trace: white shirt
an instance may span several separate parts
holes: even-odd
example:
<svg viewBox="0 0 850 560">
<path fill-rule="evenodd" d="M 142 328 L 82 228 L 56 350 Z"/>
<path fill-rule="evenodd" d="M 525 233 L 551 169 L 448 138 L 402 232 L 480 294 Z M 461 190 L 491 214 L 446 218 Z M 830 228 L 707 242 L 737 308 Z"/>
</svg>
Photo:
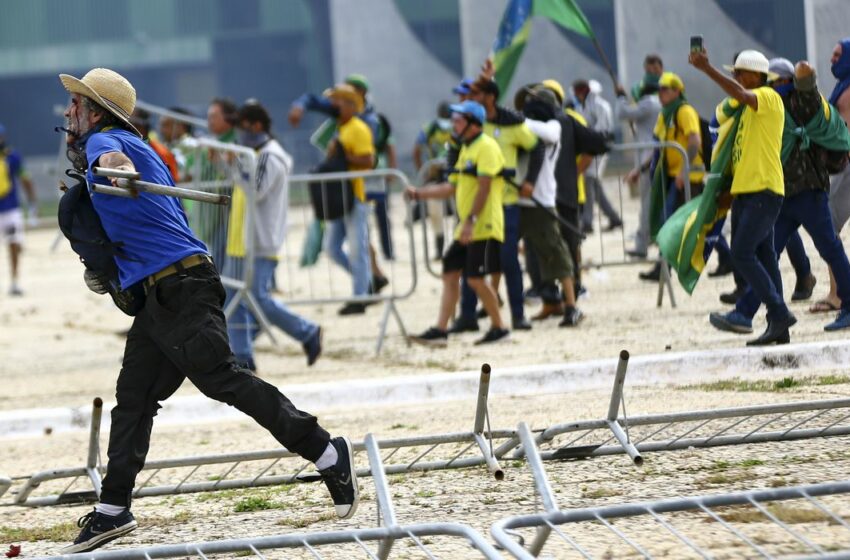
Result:
<svg viewBox="0 0 850 560">
<path fill-rule="evenodd" d="M 555 168 L 561 148 L 561 125 L 557 120 L 541 121 L 526 119 L 525 123 L 529 128 L 545 145 L 544 158 L 538 177 L 534 186 L 533 197 L 548 208 L 553 208 L 555 204 L 557 185 L 555 177 Z M 519 204 L 523 206 L 535 206 L 534 202 L 526 198 L 520 197 Z"/>
</svg>

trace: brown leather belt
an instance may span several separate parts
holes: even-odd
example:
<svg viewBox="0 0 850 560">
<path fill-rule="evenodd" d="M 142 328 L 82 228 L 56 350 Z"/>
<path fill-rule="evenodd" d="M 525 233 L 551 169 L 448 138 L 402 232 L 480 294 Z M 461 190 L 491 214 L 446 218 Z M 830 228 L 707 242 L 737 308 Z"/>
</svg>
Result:
<svg viewBox="0 0 850 560">
<path fill-rule="evenodd" d="M 173 275 L 190 268 L 203 264 L 208 263 L 212 264 L 212 260 L 210 256 L 205 254 L 196 254 L 187 257 L 177 262 L 170 265 L 156 273 L 145 278 L 144 285 L 146 291 L 153 287 L 159 280 Z"/>
</svg>

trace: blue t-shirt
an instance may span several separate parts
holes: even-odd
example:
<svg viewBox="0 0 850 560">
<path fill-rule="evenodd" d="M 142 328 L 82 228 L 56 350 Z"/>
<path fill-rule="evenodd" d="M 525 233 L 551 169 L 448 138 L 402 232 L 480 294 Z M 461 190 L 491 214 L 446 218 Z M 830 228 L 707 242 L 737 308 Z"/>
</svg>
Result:
<svg viewBox="0 0 850 560">
<path fill-rule="evenodd" d="M 19 207 L 18 188 L 18 179 L 23 169 L 23 159 L 17 151 L 13 150 L 4 154 L 6 167 L 7 177 L 0 179 L 5 182 L 6 180 L 9 188 L 8 192 L 0 198 L 0 212 L 10 211 Z"/>
<path fill-rule="evenodd" d="M 123 290 L 175 262 L 192 255 L 209 253 L 206 247 L 193 233 L 189 227 L 187 217 L 177 197 L 143 193 L 137 198 L 127 198 L 92 192 L 90 197 L 108 236 L 113 243 L 122 243 L 122 250 L 128 258 L 116 258 Z M 120 128 L 93 134 L 86 143 L 86 153 L 89 164 L 87 179 L 96 183 L 110 185 L 108 178 L 92 176 L 91 168 L 98 165 L 99 158 L 105 153 L 121 152 L 131 160 L 143 181 L 174 186 L 172 177 L 168 169 L 156 153 L 138 137 Z"/>
</svg>

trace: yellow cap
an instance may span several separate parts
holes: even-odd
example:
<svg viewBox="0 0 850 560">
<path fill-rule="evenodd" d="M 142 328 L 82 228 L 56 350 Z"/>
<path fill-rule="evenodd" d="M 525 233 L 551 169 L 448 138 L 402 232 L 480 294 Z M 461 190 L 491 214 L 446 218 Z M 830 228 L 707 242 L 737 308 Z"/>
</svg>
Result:
<svg viewBox="0 0 850 560">
<path fill-rule="evenodd" d="M 553 91 L 559 98 L 561 103 L 563 103 L 565 98 L 565 93 L 563 88 L 559 82 L 553 79 L 547 79 L 541 82 L 541 84 L 544 87 Z"/>
<path fill-rule="evenodd" d="M 684 92 L 685 88 L 684 84 L 680 77 L 676 74 L 671 72 L 664 72 L 661 77 L 659 81 L 659 87 L 665 87 L 676 90 L 680 92 Z"/>
</svg>

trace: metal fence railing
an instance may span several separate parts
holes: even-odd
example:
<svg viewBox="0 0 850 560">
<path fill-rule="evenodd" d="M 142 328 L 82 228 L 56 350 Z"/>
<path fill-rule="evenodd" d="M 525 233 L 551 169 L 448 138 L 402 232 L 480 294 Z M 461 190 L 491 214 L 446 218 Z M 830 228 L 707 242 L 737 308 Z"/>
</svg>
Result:
<svg viewBox="0 0 850 560">
<path fill-rule="evenodd" d="M 698 558 L 730 557 L 795 558 L 850 558 L 850 525 L 846 520 L 850 512 L 850 480 L 802 486 L 736 492 L 704 496 L 686 496 L 652 502 L 630 503 L 558 511 L 540 462 L 535 475 L 538 488 L 548 495 L 546 513 L 506 518 L 492 525 L 491 534 L 501 547 L 519 560 L 535 559 L 543 552 L 549 557 L 605 558 L 636 555 L 645 558 L 669 555 L 672 546 L 677 557 Z"/>
<path fill-rule="evenodd" d="M 561 460 L 626 454 L 636 466 L 644 462 L 644 453 L 768 442 L 794 441 L 813 438 L 850 435 L 850 398 L 799 402 L 638 416 L 626 416 L 623 391 L 628 355 L 624 350 L 620 357 L 606 414 L 603 419 L 568 422 L 529 432 L 542 460 Z M 312 464 L 283 449 L 276 449 L 147 461 L 133 492 L 135 497 L 156 496 L 283 484 L 316 477 Z M 492 429 L 489 420 L 490 366 L 484 366 L 480 376 L 478 398 L 471 431 L 407 437 L 382 440 L 379 446 L 386 451 L 386 472 L 392 474 L 485 466 L 496 479 L 504 477 L 502 461 L 524 458 L 528 445 L 523 445 L 521 429 Z M 28 476 L 17 476 L 7 505 L 43 506 L 96 500 L 100 480 L 93 475 L 101 472 L 98 434 L 100 417 L 95 406 L 87 461 L 85 466 L 44 470 Z M 362 456 L 367 446 L 358 441 L 354 446 L 356 456 Z M 364 468 L 358 471 L 363 477 L 372 474 Z"/>
<path fill-rule="evenodd" d="M 402 525 L 398 523 L 377 441 L 372 434 L 368 434 L 364 442 L 374 483 L 378 517 L 378 528 L 354 529 L 201 542 L 162 545 L 139 548 L 100 551 L 58 557 L 72 560 L 143 559 L 189 557 L 206 558 L 213 555 L 222 554 L 267 558 L 261 551 L 280 549 L 297 549 L 309 554 L 310 558 L 319 560 L 326 557 L 322 554 L 329 547 L 334 558 L 366 557 L 375 560 L 387 560 L 396 541 L 407 541 L 409 549 L 426 558 L 484 558 L 488 560 L 499 560 L 503 557 L 485 538 L 469 526 L 456 523 L 443 522 Z M 369 548 L 369 543 L 376 543 L 376 547 Z"/>
</svg>

